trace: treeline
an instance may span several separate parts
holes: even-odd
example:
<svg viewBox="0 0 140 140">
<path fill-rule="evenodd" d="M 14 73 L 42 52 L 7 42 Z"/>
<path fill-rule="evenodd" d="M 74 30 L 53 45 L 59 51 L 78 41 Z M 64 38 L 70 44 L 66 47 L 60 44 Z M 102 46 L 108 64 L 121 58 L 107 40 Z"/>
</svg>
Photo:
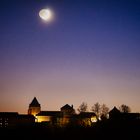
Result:
<svg viewBox="0 0 140 140">
<path fill-rule="evenodd" d="M 91 107 L 90 111 L 94 112 L 97 116 L 99 118 L 108 118 L 108 114 L 110 110 L 109 107 L 108 108 L 106 104 L 101 104 L 98 102 L 97 102 Z M 127 113 L 131 112 L 131 108 L 127 105 L 123 104 L 119 106 L 119 108 L 120 112 Z M 79 113 L 83 112 L 87 112 L 88 110 L 88 106 L 86 102 L 82 102 L 82 103 L 77 110 L 78 110 Z"/>
</svg>

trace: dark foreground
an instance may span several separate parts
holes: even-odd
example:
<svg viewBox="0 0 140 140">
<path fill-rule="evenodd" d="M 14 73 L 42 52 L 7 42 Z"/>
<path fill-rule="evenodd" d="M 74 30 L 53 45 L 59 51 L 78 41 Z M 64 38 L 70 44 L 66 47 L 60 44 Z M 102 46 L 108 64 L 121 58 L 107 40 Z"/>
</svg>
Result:
<svg viewBox="0 0 140 140">
<path fill-rule="evenodd" d="M 140 121 L 127 122 L 121 121 L 111 121 L 107 120 L 107 121 L 98 122 L 91 127 L 86 127 L 74 126 L 74 124 L 63 128 L 50 126 L 49 127 L 44 125 L 36 125 L 36 124 L 32 126 L 24 126 L 16 128 L 10 128 L 0 129 L 0 140 L 7 140 L 5 139 L 14 140 L 22 140 L 20 139 L 27 140 L 51 140 L 55 139 L 54 140 L 58 139 L 63 140 L 76 140 L 74 139 L 81 140 L 89 140 L 87 139 L 94 140 L 119 140 L 125 140 L 129 139 L 134 140 L 139 139 L 140 135 Z"/>
</svg>

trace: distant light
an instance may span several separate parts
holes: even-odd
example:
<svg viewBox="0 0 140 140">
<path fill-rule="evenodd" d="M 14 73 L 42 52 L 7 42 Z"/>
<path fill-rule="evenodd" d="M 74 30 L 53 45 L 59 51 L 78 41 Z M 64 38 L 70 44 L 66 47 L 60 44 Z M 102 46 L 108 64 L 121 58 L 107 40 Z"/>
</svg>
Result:
<svg viewBox="0 0 140 140">
<path fill-rule="evenodd" d="M 101 117 L 98 117 L 99 120 L 101 120 Z"/>
<path fill-rule="evenodd" d="M 39 15 L 41 19 L 43 19 L 45 21 L 50 21 L 52 17 L 52 12 L 48 9 L 43 9 L 39 11 Z"/>
</svg>

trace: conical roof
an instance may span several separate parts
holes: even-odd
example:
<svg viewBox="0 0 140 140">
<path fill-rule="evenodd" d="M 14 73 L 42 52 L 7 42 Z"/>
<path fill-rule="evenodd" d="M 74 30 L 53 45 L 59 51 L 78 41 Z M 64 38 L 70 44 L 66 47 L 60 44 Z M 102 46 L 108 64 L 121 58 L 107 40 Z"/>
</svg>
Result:
<svg viewBox="0 0 140 140">
<path fill-rule="evenodd" d="M 61 110 L 69 109 L 73 109 L 74 108 L 69 105 L 68 104 L 64 105 L 62 108 L 61 106 Z"/>
<path fill-rule="evenodd" d="M 114 108 L 109 112 L 112 113 L 120 113 L 120 112 L 115 105 Z"/>
<path fill-rule="evenodd" d="M 29 107 L 40 107 L 40 105 L 37 99 L 36 98 L 35 96 L 34 98 L 30 104 Z"/>
</svg>

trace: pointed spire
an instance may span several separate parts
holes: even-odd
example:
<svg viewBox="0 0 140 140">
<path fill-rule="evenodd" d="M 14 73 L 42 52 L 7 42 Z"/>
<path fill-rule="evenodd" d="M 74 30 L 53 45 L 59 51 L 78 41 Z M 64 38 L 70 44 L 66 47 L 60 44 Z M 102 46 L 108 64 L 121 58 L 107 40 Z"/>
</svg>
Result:
<svg viewBox="0 0 140 140">
<path fill-rule="evenodd" d="M 30 104 L 29 107 L 40 107 L 40 105 L 37 99 L 36 98 L 35 96 L 34 98 Z"/>
</svg>

